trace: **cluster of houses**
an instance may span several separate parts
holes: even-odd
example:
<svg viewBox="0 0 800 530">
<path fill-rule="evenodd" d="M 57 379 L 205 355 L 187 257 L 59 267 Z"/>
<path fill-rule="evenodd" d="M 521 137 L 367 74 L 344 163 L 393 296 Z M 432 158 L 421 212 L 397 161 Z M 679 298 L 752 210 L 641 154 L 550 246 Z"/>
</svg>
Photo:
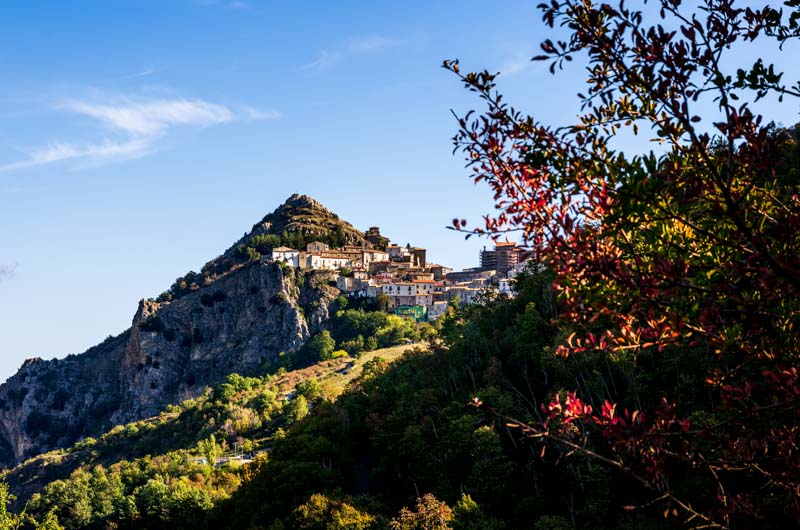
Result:
<svg viewBox="0 0 800 530">
<path fill-rule="evenodd" d="M 378 227 L 371 227 L 366 233 L 366 243 L 360 246 L 351 245 L 333 249 L 321 242 L 312 242 L 303 250 L 281 247 L 275 248 L 263 259 L 282 263 L 300 269 L 323 269 L 340 271 L 336 287 L 350 296 L 381 300 L 387 310 L 399 315 L 412 317 L 418 321 L 434 320 L 443 314 L 451 303 L 470 304 L 489 291 L 514 296 L 510 281 L 527 265 L 530 255 L 514 243 L 498 243 L 493 251 L 484 249 L 481 253 L 481 266 L 460 271 L 441 265 L 427 262 L 427 252 L 424 248 L 392 244 L 389 239 L 381 235 Z"/>
</svg>

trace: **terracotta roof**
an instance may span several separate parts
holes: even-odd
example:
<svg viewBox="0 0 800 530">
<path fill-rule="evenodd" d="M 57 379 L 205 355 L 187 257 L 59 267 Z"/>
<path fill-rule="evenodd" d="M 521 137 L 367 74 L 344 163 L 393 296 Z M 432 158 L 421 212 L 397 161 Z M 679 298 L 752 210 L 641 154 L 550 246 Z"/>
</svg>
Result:
<svg viewBox="0 0 800 530">
<path fill-rule="evenodd" d="M 272 249 L 273 252 L 285 252 L 289 251 L 296 252 L 298 251 L 296 250 L 288 247 L 282 246 L 281 247 L 277 247 Z"/>
</svg>

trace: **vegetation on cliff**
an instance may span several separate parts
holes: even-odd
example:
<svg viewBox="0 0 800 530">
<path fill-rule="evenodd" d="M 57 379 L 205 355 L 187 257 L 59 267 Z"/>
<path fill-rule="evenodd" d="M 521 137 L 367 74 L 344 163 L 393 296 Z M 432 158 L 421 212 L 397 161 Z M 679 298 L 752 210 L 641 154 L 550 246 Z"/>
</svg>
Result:
<svg viewBox="0 0 800 530">
<path fill-rule="evenodd" d="M 308 243 L 317 241 L 327 244 L 332 248 L 338 248 L 345 245 L 360 245 L 365 243 L 364 234 L 314 199 L 305 195 L 294 194 L 274 211 L 267 215 L 237 242 L 220 256 L 213 259 L 204 265 L 199 273 L 192 271 L 177 279 L 169 289 L 160 295 L 157 300 L 161 302 L 173 300 L 212 282 L 249 262 L 256 261 L 276 247 L 285 246 L 296 249 L 304 249 Z"/>
</svg>

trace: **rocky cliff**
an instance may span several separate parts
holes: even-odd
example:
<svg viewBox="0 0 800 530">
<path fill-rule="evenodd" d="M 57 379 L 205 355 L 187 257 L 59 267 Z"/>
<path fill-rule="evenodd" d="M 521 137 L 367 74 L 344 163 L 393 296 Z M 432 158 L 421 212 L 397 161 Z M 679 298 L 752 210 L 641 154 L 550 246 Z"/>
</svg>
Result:
<svg viewBox="0 0 800 530">
<path fill-rule="evenodd" d="M 275 360 L 281 351 L 293 352 L 328 320 L 338 290 L 330 286 L 332 273 L 317 271 L 298 272 L 274 263 L 253 262 L 200 289 L 168 303 L 143 300 L 136 312 L 130 329 L 80 354 L 57 360 L 32 359 L 25 362 L 19 371 L 0 387 L 0 465 L 11 465 L 29 456 L 72 443 L 81 437 L 101 433 L 113 425 L 156 414 L 168 404 L 197 396 L 205 386 L 219 382 L 232 372 L 247 374 Z"/>
</svg>

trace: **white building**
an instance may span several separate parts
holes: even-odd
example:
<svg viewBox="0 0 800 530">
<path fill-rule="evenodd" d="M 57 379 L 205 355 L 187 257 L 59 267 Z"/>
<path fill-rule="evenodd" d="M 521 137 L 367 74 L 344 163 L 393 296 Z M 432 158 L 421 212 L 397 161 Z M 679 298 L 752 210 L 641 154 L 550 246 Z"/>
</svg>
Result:
<svg viewBox="0 0 800 530">
<path fill-rule="evenodd" d="M 406 258 L 410 257 L 410 250 L 406 247 L 401 246 L 394 244 L 389 244 L 386 249 L 390 260 L 402 260 Z"/>
<path fill-rule="evenodd" d="M 329 252 L 324 252 L 320 253 L 312 253 L 307 255 L 307 268 L 316 269 L 337 270 L 343 268 L 349 268 L 352 263 L 348 257 L 340 254 Z"/>
<path fill-rule="evenodd" d="M 435 282 L 432 280 L 415 280 L 412 282 L 416 287 L 416 295 L 425 294 L 432 294 L 435 289 Z"/>
<path fill-rule="evenodd" d="M 515 292 L 512 286 L 512 280 L 507 279 L 503 278 L 498 281 L 498 289 L 499 293 L 507 296 L 511 297 L 515 296 Z"/>
<path fill-rule="evenodd" d="M 433 293 L 420 293 L 418 292 L 415 296 L 415 305 L 430 306 L 433 304 Z"/>
<path fill-rule="evenodd" d="M 270 257 L 273 261 L 289 264 L 294 267 L 299 267 L 299 251 L 286 247 L 276 247 L 271 250 Z"/>
<path fill-rule="evenodd" d="M 443 315 L 446 311 L 449 303 L 442 301 L 437 301 L 428 307 L 428 320 L 431 321 L 436 319 Z"/>
<path fill-rule="evenodd" d="M 393 283 L 385 284 L 381 286 L 383 293 L 389 296 L 416 296 L 416 287 L 414 283 L 399 282 L 397 283 Z"/>
</svg>

